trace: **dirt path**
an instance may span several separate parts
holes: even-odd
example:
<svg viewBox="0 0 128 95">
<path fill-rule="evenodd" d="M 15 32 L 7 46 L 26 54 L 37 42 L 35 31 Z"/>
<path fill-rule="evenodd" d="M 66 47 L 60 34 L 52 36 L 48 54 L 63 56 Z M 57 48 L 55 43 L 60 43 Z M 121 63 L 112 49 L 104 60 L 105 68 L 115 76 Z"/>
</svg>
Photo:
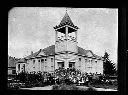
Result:
<svg viewBox="0 0 128 95">
<path fill-rule="evenodd" d="M 52 86 L 46 86 L 44 87 L 39 87 L 27 88 L 20 88 L 23 90 L 52 90 Z"/>
</svg>

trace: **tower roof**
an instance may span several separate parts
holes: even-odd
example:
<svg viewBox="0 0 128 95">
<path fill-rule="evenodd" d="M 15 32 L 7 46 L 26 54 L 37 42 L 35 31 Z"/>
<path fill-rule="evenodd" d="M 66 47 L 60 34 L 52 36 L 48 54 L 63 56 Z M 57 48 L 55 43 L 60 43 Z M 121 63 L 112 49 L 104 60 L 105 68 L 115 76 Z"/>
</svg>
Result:
<svg viewBox="0 0 128 95">
<path fill-rule="evenodd" d="M 66 12 L 59 25 L 54 27 L 54 29 L 61 27 L 65 25 L 68 25 L 74 27 L 76 29 L 78 29 L 78 27 L 74 25 L 72 21 L 67 12 Z"/>
<path fill-rule="evenodd" d="M 74 26 L 73 22 L 72 21 L 67 12 L 66 11 L 65 15 L 61 21 L 60 24 L 61 25 L 68 23 L 72 26 Z"/>
</svg>

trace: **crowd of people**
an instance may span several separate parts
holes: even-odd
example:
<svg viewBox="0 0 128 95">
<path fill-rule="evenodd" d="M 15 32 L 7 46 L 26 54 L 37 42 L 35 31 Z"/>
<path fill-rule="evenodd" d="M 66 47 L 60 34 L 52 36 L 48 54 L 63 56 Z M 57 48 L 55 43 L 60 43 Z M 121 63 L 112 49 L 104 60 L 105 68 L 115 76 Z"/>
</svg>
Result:
<svg viewBox="0 0 128 95">
<path fill-rule="evenodd" d="M 58 68 L 60 69 L 56 69 L 55 72 L 51 73 L 47 72 L 42 72 L 44 73 L 40 72 L 35 73 L 37 72 L 32 72 L 28 75 L 32 77 L 28 77 L 30 79 L 28 79 L 31 83 L 34 79 L 34 81 L 38 80 L 36 81 L 42 81 L 43 83 L 51 85 L 56 84 L 66 83 L 67 84 L 76 84 L 80 85 L 83 84 L 87 84 L 91 82 L 102 80 L 103 80 L 103 77 L 100 77 L 103 75 L 99 74 L 101 75 L 96 74 L 88 73 L 90 74 L 86 73 L 82 73 L 81 71 L 74 68 L 68 68 L 66 69 L 62 68 Z M 21 77 L 24 79 L 26 78 Z M 24 76 L 26 77 L 28 76 Z"/>
<path fill-rule="evenodd" d="M 104 75 L 99 74 L 95 73 L 97 74 L 88 73 L 90 74 L 86 73 L 82 73 L 81 71 L 74 68 L 70 68 L 64 69 L 65 68 L 61 68 L 57 69 L 53 72 L 52 73 L 48 72 L 33 72 L 29 73 L 23 72 L 17 75 L 16 78 L 17 80 L 21 80 L 19 81 L 26 84 L 24 85 L 29 85 L 29 87 L 40 86 L 50 85 L 61 84 L 69 84 L 84 85 L 89 85 L 91 83 L 99 83 L 97 82 L 101 83 L 106 82 L 106 79 Z"/>
<path fill-rule="evenodd" d="M 70 68 L 66 69 L 63 68 L 55 70 L 54 77 L 55 75 L 55 81 L 57 79 L 61 82 L 63 82 L 69 84 L 71 83 L 80 85 L 83 84 L 87 84 L 91 82 L 103 80 L 101 81 L 105 81 L 103 79 L 103 77 L 100 73 L 99 76 L 96 72 L 96 74 L 92 73 L 94 74 L 90 73 L 89 74 L 87 73 L 82 73 L 81 71 L 74 68 Z"/>
</svg>

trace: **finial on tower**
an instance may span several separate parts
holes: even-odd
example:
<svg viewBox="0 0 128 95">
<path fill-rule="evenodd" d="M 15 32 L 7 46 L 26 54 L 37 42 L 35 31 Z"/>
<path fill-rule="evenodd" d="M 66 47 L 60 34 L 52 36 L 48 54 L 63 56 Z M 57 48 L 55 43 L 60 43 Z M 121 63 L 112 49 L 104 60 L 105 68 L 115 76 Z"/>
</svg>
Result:
<svg viewBox="0 0 128 95">
<path fill-rule="evenodd" d="M 66 11 L 67 13 L 67 9 L 66 7 Z"/>
</svg>

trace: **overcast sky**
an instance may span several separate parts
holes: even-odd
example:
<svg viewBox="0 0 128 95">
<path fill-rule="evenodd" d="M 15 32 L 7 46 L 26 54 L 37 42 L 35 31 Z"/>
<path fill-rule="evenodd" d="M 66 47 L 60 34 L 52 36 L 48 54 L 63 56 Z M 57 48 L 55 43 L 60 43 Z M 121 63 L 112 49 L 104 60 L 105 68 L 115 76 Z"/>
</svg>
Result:
<svg viewBox="0 0 128 95">
<path fill-rule="evenodd" d="M 14 8 L 9 11 L 8 16 L 8 54 L 11 56 L 20 58 L 21 57 L 29 55 L 31 51 L 35 52 L 39 50 L 55 44 L 55 31 L 53 27 L 59 24 L 63 17 L 64 17 L 66 10 L 66 8 L 48 8 L 44 7 L 36 8 L 29 8 L 21 7 L 23 8 L 18 7 L 20 8 Z M 96 54 L 100 56 L 104 55 L 105 49 L 110 55 L 110 59 L 114 61 L 115 62 L 117 62 L 117 53 L 118 33 L 118 9 L 102 9 L 94 8 L 90 9 L 86 8 L 67 8 L 67 11 L 70 17 L 74 24 L 80 28 L 78 31 L 78 46 L 79 46 L 87 50 L 91 50 Z"/>
</svg>

